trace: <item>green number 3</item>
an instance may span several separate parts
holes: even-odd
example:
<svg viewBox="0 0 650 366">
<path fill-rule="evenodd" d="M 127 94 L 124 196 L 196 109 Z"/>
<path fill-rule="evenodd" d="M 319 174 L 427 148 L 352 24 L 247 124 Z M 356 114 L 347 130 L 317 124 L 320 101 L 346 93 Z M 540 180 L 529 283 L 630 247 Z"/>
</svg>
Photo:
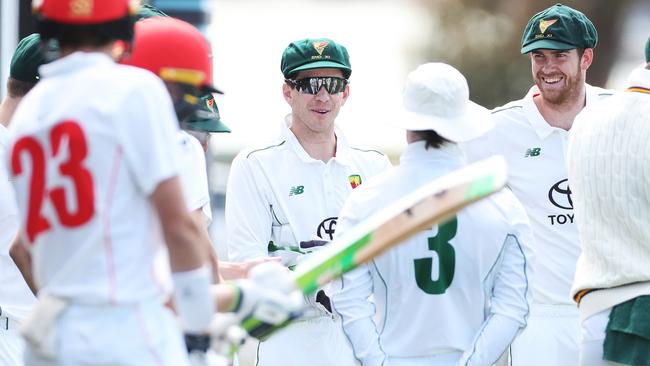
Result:
<svg viewBox="0 0 650 366">
<path fill-rule="evenodd" d="M 415 276 L 418 287 L 428 294 L 436 295 L 445 293 L 446 289 L 451 285 L 454 276 L 455 266 L 455 251 L 453 247 L 449 242 L 456 235 L 457 229 L 457 218 L 454 216 L 448 221 L 440 225 L 436 236 L 428 238 L 428 242 L 429 250 L 435 251 L 438 256 L 438 279 L 434 281 L 432 277 L 433 258 L 422 258 L 414 260 Z"/>
</svg>

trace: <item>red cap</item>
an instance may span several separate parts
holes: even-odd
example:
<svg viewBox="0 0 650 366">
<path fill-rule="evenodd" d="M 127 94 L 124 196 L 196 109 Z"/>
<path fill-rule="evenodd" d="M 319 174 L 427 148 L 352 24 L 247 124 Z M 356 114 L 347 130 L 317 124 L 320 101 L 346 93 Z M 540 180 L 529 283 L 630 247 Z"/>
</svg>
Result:
<svg viewBox="0 0 650 366">
<path fill-rule="evenodd" d="M 159 17 L 142 20 L 136 23 L 131 53 L 122 59 L 121 63 L 147 69 L 166 81 L 183 83 L 207 89 L 214 92 L 221 93 L 212 86 L 212 63 L 210 46 L 205 38 L 195 27 L 188 23 L 177 19 Z"/>
<path fill-rule="evenodd" d="M 32 0 L 32 6 L 33 12 L 53 21 L 66 24 L 98 24 L 117 20 L 137 13 L 140 3 L 136 0 Z"/>
</svg>

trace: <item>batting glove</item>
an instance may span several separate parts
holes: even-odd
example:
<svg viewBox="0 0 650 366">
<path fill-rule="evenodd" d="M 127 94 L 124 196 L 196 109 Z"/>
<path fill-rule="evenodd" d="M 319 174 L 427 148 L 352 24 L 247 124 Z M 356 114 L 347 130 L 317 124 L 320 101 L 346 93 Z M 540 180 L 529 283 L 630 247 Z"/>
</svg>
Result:
<svg viewBox="0 0 650 366">
<path fill-rule="evenodd" d="M 251 269 L 248 279 L 236 281 L 235 285 L 238 290 L 238 297 L 233 311 L 240 316 L 242 326 L 253 338 L 264 339 L 274 331 L 285 326 L 291 321 L 302 314 L 303 301 L 301 293 L 297 289 L 290 271 L 278 263 L 268 262 L 259 265 Z"/>
</svg>

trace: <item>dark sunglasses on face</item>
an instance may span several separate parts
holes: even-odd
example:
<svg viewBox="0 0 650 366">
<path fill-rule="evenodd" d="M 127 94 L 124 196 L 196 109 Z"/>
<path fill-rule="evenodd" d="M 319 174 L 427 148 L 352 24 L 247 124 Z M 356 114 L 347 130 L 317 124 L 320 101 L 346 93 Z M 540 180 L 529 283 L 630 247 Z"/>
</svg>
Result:
<svg viewBox="0 0 650 366">
<path fill-rule="evenodd" d="M 323 86 L 329 94 L 333 94 L 343 92 L 348 84 L 349 83 L 347 79 L 336 77 L 308 77 L 296 80 L 288 79 L 284 80 L 287 84 L 301 93 L 306 93 L 316 95 Z"/>
</svg>

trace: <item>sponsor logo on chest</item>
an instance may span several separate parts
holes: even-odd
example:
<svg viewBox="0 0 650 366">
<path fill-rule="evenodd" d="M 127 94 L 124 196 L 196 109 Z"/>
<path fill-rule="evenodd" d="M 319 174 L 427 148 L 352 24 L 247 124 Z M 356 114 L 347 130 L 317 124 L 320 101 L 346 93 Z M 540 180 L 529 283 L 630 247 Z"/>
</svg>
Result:
<svg viewBox="0 0 650 366">
<path fill-rule="evenodd" d="M 557 208 L 566 211 L 572 211 L 548 216 L 551 225 L 557 225 L 572 224 L 574 221 L 572 194 L 571 190 L 568 183 L 568 179 L 563 179 L 552 185 L 548 192 L 548 198 L 550 203 Z"/>
</svg>

